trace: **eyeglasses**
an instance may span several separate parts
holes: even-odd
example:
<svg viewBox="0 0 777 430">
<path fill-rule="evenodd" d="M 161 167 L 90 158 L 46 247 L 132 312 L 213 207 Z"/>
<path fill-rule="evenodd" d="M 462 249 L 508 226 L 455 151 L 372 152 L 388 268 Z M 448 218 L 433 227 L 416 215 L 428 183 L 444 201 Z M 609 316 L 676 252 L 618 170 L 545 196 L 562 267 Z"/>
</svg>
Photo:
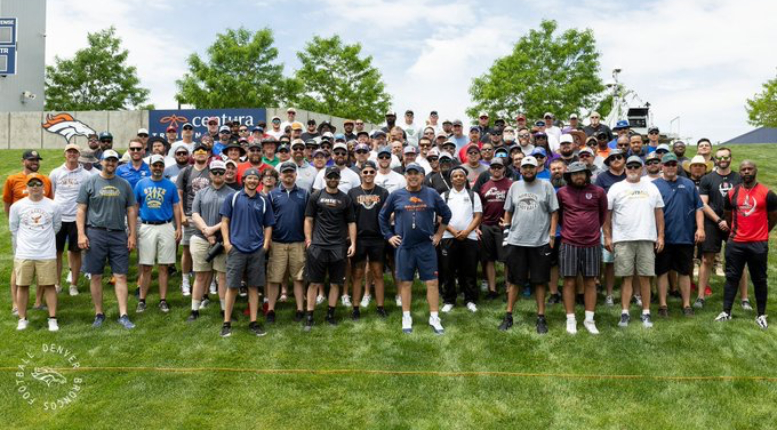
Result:
<svg viewBox="0 0 777 430">
<path fill-rule="evenodd" d="M 209 172 L 215 176 L 221 176 L 225 174 L 225 171 L 219 170 L 212 170 Z"/>
<path fill-rule="evenodd" d="M 529 138 L 530 135 L 528 134 L 522 133 L 517 135 L 519 136 L 517 137 L 522 138 Z"/>
<path fill-rule="evenodd" d="M 239 131 L 240 133 L 244 133 L 244 132 L 246 133 L 250 130 L 246 129 L 240 129 Z"/>
<path fill-rule="evenodd" d="M 391 156 L 389 155 L 380 155 L 379 154 L 378 159 L 391 159 Z"/>
<path fill-rule="evenodd" d="M 628 170 L 637 170 L 642 168 L 642 166 L 640 165 L 627 165 L 626 168 Z"/>
<path fill-rule="evenodd" d="M 598 119 L 601 117 L 597 116 L 592 116 L 589 118 L 594 119 Z"/>
<path fill-rule="evenodd" d="M 141 147 L 130 147 L 129 150 L 135 152 L 143 150 L 143 148 Z"/>
<path fill-rule="evenodd" d="M 257 148 L 249 148 L 248 152 L 261 152 L 261 149 Z"/>
<path fill-rule="evenodd" d="M 657 135 L 660 133 L 656 132 L 650 132 L 647 134 L 652 135 Z"/>
<path fill-rule="evenodd" d="M 677 167 L 678 164 L 675 162 L 666 162 L 668 163 L 664 163 L 664 167 Z"/>
<path fill-rule="evenodd" d="M 730 156 L 721 156 L 716 158 L 719 160 L 731 160 L 732 157 Z"/>
<path fill-rule="evenodd" d="M 39 181 L 31 181 L 27 183 L 27 186 L 32 188 L 41 187 L 43 186 L 43 183 Z"/>
<path fill-rule="evenodd" d="M 175 155 L 178 156 L 187 156 L 189 155 L 188 152 L 180 151 L 182 152 L 176 152 Z"/>
<path fill-rule="evenodd" d="M 372 170 L 365 170 L 361 172 L 363 173 L 361 174 L 368 175 L 375 175 L 376 173 L 376 171 Z"/>
</svg>

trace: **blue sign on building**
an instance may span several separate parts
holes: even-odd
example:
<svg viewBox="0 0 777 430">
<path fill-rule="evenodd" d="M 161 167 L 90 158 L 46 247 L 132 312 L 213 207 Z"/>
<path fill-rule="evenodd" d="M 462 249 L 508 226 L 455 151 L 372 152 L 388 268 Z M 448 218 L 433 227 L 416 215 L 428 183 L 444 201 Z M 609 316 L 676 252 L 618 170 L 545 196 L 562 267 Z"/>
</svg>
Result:
<svg viewBox="0 0 777 430">
<path fill-rule="evenodd" d="M 16 75 L 17 26 L 17 18 L 0 18 L 0 75 Z"/>
<path fill-rule="evenodd" d="M 178 138 L 180 138 L 182 126 L 187 123 L 191 123 L 194 128 L 194 139 L 198 140 L 200 136 L 207 133 L 207 122 L 210 117 L 214 117 L 218 118 L 219 126 L 229 122 L 238 121 L 240 124 L 252 127 L 256 125 L 261 121 L 266 121 L 266 110 L 262 108 L 260 109 L 198 109 L 176 110 L 153 110 L 149 112 L 149 134 L 152 136 L 164 136 L 168 127 L 172 126 L 176 128 L 178 133 Z"/>
</svg>

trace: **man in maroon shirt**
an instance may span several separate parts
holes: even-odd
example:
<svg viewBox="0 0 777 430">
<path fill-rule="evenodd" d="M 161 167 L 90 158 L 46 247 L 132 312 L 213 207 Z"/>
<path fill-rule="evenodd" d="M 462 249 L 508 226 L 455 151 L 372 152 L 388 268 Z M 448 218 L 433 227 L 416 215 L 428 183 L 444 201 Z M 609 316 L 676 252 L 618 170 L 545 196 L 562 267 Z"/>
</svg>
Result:
<svg viewBox="0 0 777 430">
<path fill-rule="evenodd" d="M 594 322 L 594 314 L 596 302 L 596 287 L 595 280 L 600 276 L 601 246 L 600 230 L 604 222 L 608 206 L 607 195 L 601 187 L 591 184 L 591 173 L 583 162 L 574 162 L 569 165 L 567 171 L 564 175 L 567 185 L 558 190 L 557 197 L 559 204 L 559 215 L 561 219 L 561 244 L 559 252 L 560 274 L 564 279 L 563 294 L 567 318 L 567 330 L 571 335 L 577 332 L 576 318 L 574 313 L 576 286 L 577 275 L 583 276 L 585 301 L 585 314 L 584 327 L 592 334 L 600 334 Z"/>
<path fill-rule="evenodd" d="M 740 165 L 739 174 L 744 182 L 730 189 L 724 203 L 724 212 L 731 229 L 725 251 L 726 277 L 724 292 L 723 312 L 719 314 L 715 321 L 730 321 L 733 303 L 745 265 L 747 265 L 754 287 L 757 309 L 756 324 L 763 329 L 769 327 L 766 320 L 768 243 L 769 233 L 777 223 L 777 195 L 762 184 L 756 182 L 757 168 L 755 163 L 745 159 Z"/>
<path fill-rule="evenodd" d="M 493 158 L 490 163 L 490 180 L 483 184 L 480 189 L 475 191 L 479 193 L 483 210 L 483 217 L 480 227 L 481 235 L 480 240 L 482 260 L 484 265 L 489 291 L 486 297 L 490 300 L 499 297 L 496 287 L 496 262 L 505 263 L 505 250 L 503 245 L 504 237 L 503 231 L 506 226 L 504 222 L 504 206 L 507 193 L 513 181 L 505 176 L 506 171 L 505 158 Z"/>
</svg>

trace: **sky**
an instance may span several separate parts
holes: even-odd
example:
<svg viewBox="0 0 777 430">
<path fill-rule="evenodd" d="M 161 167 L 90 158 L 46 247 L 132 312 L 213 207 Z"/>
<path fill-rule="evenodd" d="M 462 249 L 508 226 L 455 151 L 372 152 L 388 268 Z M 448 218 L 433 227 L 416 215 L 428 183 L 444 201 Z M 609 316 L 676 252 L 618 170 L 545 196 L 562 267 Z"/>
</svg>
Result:
<svg viewBox="0 0 777 430">
<path fill-rule="evenodd" d="M 187 72 L 186 58 L 194 52 L 202 56 L 223 29 L 242 27 L 252 30 L 271 28 L 285 73 L 290 76 L 299 65 L 296 55 L 313 36 L 339 35 L 347 43 L 361 43 L 363 55 L 371 55 L 392 97 L 392 109 L 400 113 L 413 108 L 417 119 L 425 119 L 430 110 L 438 110 L 442 119 L 466 118 L 464 110 L 472 104 L 468 91 L 473 78 L 485 74 L 496 59 L 510 53 L 516 41 L 546 18 L 558 21 L 559 30 L 592 28 L 600 55 L 600 76 L 607 83 L 614 68 L 622 69 L 619 80 L 651 106 L 654 124 L 664 132 L 678 133 L 685 140 L 694 142 L 703 136 L 721 142 L 751 130 L 745 108 L 746 99 L 761 91 L 762 83 L 777 76 L 777 51 L 773 44 L 777 37 L 777 2 L 772 0 L 646 0 L 640 1 L 588 0 L 531 2 L 522 0 L 469 1 L 465 0 L 298 0 L 293 2 L 260 0 L 153 0 L 48 0 L 46 62 L 53 65 L 54 57 L 67 58 L 86 45 L 86 35 L 113 25 L 130 53 L 128 63 L 137 67 L 141 84 L 150 90 L 150 100 L 158 109 L 175 108 L 175 81 Z"/>
</svg>

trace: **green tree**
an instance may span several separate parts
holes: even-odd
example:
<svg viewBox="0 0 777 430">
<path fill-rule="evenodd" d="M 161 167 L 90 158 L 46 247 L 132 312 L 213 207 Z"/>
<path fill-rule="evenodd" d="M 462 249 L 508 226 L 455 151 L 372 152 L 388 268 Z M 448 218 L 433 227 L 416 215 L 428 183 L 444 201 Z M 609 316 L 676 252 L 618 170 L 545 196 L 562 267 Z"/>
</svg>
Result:
<svg viewBox="0 0 777 430">
<path fill-rule="evenodd" d="M 295 77 L 302 83 L 304 90 L 297 104 L 304 109 L 346 118 L 359 118 L 372 122 L 379 123 L 390 106 L 391 96 L 386 93 L 381 74 L 372 64 L 372 56 L 360 57 L 361 44 L 345 45 L 338 35 L 328 38 L 315 36 L 297 56 L 302 64 Z"/>
<path fill-rule="evenodd" d="M 55 57 L 55 66 L 46 66 L 46 97 L 45 110 L 116 110 L 137 107 L 148 99 L 149 90 L 141 87 L 136 68 L 126 64 L 129 52 L 121 47 L 121 39 L 116 36 L 114 26 L 87 36 L 89 47 L 77 51 L 72 59 L 62 59 Z"/>
<path fill-rule="evenodd" d="M 755 94 L 753 98 L 746 101 L 746 108 L 748 115 L 750 124 L 756 126 L 777 127 L 777 76 L 763 84 L 763 90 L 760 94 Z"/>
<path fill-rule="evenodd" d="M 589 28 L 582 32 L 572 28 L 558 36 L 554 35 L 558 23 L 551 20 L 543 20 L 538 30 L 531 30 L 515 44 L 511 53 L 496 60 L 487 73 L 473 79 L 470 91 L 474 105 L 467 109 L 467 114 L 474 119 L 480 111 L 486 111 L 493 117 L 509 117 L 518 112 L 525 112 L 529 118 L 540 118 L 546 110 L 553 112 L 557 118 L 566 118 L 569 114 L 594 107 L 604 89 L 599 74 L 599 58 L 593 33 Z"/>
<path fill-rule="evenodd" d="M 204 61 L 196 54 L 192 54 L 188 59 L 189 72 L 176 82 L 179 90 L 175 98 L 181 103 L 190 104 L 200 109 L 219 108 L 276 107 L 293 101 L 300 88 L 299 82 L 283 76 L 283 64 L 275 64 L 279 51 L 273 46 L 274 40 L 271 29 L 265 28 L 254 33 L 242 27 L 236 30 L 230 28 L 223 34 L 218 34 L 215 42 L 207 50 L 208 60 Z"/>
</svg>

